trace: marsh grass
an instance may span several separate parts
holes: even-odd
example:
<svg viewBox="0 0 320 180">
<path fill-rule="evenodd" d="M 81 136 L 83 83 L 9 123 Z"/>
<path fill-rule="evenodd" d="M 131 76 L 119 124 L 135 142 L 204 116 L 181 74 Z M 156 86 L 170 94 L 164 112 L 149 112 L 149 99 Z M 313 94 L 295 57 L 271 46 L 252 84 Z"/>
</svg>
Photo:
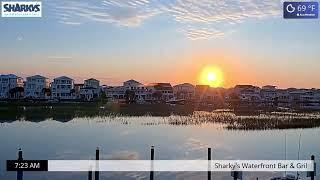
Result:
<svg viewBox="0 0 320 180">
<path fill-rule="evenodd" d="M 224 127 L 228 129 L 253 130 L 280 129 L 306 128 L 320 127 L 320 113 L 300 113 L 278 112 L 272 112 L 263 114 L 255 115 L 237 115 L 232 112 L 208 112 L 198 111 L 188 116 L 171 116 L 167 118 L 168 124 L 175 125 L 194 125 L 206 123 L 221 123 L 225 125 Z"/>
<path fill-rule="evenodd" d="M 47 106 L 0 106 L 0 122 L 11 122 L 19 120 L 38 122 L 50 119 L 62 122 L 67 122 L 77 118 L 95 119 L 97 116 L 102 122 L 117 121 L 127 125 L 142 119 L 142 125 L 159 125 L 164 124 L 178 126 L 212 124 L 218 124 L 227 129 L 238 130 L 255 130 L 278 129 L 309 128 L 320 127 L 320 113 L 306 113 L 284 112 L 256 112 L 249 114 L 240 114 L 236 113 L 231 110 L 218 110 L 210 112 L 204 111 L 193 111 L 192 107 L 178 106 L 173 107 L 166 105 L 129 105 L 123 106 L 113 105 L 109 106 L 83 105 L 70 105 Z"/>
</svg>

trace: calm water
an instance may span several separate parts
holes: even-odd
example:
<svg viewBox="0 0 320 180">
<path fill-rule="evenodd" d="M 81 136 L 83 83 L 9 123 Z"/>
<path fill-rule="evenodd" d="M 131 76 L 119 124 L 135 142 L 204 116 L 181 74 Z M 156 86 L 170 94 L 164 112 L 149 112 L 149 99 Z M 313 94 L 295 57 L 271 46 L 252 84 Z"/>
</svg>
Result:
<svg viewBox="0 0 320 180">
<path fill-rule="evenodd" d="M 149 159 L 150 146 L 155 145 L 155 158 L 163 160 L 178 159 L 206 159 L 207 147 L 213 147 L 213 159 L 284 159 L 284 140 L 287 135 L 287 159 L 297 159 L 299 133 L 302 134 L 300 159 L 309 159 L 311 154 L 315 155 L 318 160 L 320 156 L 320 145 L 319 140 L 320 128 L 280 130 L 253 130 L 249 131 L 239 130 L 226 130 L 223 124 L 215 123 L 206 123 L 195 125 L 169 125 L 164 117 L 97 117 L 95 118 L 75 118 L 67 122 L 60 122 L 50 119 L 38 122 L 21 121 L 7 122 L 0 123 L 0 180 L 9 180 L 17 178 L 15 172 L 5 172 L 5 159 L 16 159 L 16 152 L 19 147 L 23 148 L 25 159 L 64 159 L 68 160 L 93 159 L 95 155 L 95 149 L 98 145 L 101 150 L 101 159 Z M 66 179 L 87 179 L 87 173 L 36 172 L 38 173 L 25 172 L 24 180 L 45 179 L 55 180 Z M 168 172 L 156 173 L 155 179 L 206 179 L 206 172 L 200 173 L 188 172 L 182 173 Z M 148 173 L 135 172 L 117 173 L 103 172 L 100 179 L 148 179 Z M 243 179 L 252 179 L 256 177 L 263 180 L 280 174 L 278 173 L 252 173 L 246 172 Z M 231 179 L 230 173 L 213 173 L 214 179 Z"/>
</svg>

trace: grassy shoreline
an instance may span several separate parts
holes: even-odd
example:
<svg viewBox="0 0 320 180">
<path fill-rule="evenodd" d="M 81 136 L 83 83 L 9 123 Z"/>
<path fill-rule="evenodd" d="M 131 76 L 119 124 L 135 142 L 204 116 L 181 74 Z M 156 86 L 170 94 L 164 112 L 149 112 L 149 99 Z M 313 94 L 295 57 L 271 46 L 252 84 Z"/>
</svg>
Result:
<svg viewBox="0 0 320 180">
<path fill-rule="evenodd" d="M 20 103 L 0 103 L 0 123 L 11 122 L 21 120 L 35 122 L 40 122 L 49 119 L 61 122 L 68 122 L 75 118 L 90 118 L 99 117 L 103 118 L 116 117 L 127 117 L 127 118 L 139 116 L 144 117 L 156 116 L 164 118 L 166 120 L 166 124 L 178 126 L 193 125 L 198 125 L 208 123 L 218 123 L 223 124 L 224 128 L 234 130 L 255 130 L 278 129 L 312 128 L 316 127 L 320 127 L 320 113 L 300 112 L 269 112 L 259 111 L 252 113 L 239 113 L 231 110 L 205 111 L 197 111 L 193 105 L 174 105 L 176 106 L 165 104 L 119 104 L 109 103 L 103 104 L 95 102 L 77 103 L 42 103 L 36 104 L 24 103 L 18 102 Z M 149 124 L 153 124 L 153 122 L 149 122 Z"/>
</svg>

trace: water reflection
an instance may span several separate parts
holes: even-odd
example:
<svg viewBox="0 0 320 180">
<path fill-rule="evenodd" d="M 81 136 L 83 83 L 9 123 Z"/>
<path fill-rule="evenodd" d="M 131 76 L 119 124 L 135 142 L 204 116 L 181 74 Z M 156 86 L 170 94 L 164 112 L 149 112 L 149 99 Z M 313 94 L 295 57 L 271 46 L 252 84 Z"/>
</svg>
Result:
<svg viewBox="0 0 320 180">
<path fill-rule="evenodd" d="M 0 123 L 10 123 L 18 120 L 23 121 L 40 122 L 50 119 L 61 122 L 69 122 L 76 118 L 86 118 L 91 119 L 97 117 L 101 117 L 99 122 L 110 122 L 112 121 L 120 123 L 124 125 L 130 125 L 133 121 L 135 119 L 145 126 L 151 126 L 165 124 L 176 126 L 197 125 L 207 124 L 209 123 L 218 125 L 223 128 L 229 129 L 252 130 L 280 129 L 309 128 L 320 127 L 320 113 L 303 113 L 281 112 L 257 112 L 250 114 L 237 114 L 231 111 L 214 111 L 210 112 L 200 111 L 194 111 L 185 107 L 178 108 L 165 105 L 160 105 L 152 106 L 146 109 L 146 106 L 133 105 L 132 107 L 127 106 L 123 107 L 117 106 L 108 107 L 88 106 L 78 106 L 63 105 L 59 106 L 41 106 L 27 107 L 23 106 L 7 107 L 2 107 L 0 110 Z M 160 118 L 152 118 L 154 117 L 162 117 Z M 142 122 L 138 120 L 144 120 Z"/>
<path fill-rule="evenodd" d="M 189 118 L 195 116 L 205 117 L 211 114 L 207 112 L 198 112 L 200 113 L 187 116 L 122 116 L 90 117 L 74 118 L 70 121 L 62 123 L 58 121 L 47 120 L 39 122 L 19 121 L 4 124 L 0 129 L 0 141 L 2 145 L 0 149 L 0 160 L 2 164 L 8 159 L 16 159 L 16 148 L 23 147 L 25 159 L 93 159 L 95 155 L 95 147 L 99 146 L 101 150 L 101 159 L 150 159 L 150 145 L 155 145 L 155 158 L 160 160 L 177 159 L 206 159 L 207 147 L 211 147 L 213 151 L 212 159 L 284 159 L 284 137 L 287 136 L 287 159 L 297 159 L 297 155 L 299 134 L 302 132 L 301 159 L 309 159 L 312 153 L 320 158 L 320 144 L 316 143 L 320 133 L 320 128 L 300 129 L 252 131 L 236 131 L 225 129 L 225 124 L 200 122 L 196 125 L 170 125 L 169 121 L 184 121 Z M 73 179 L 85 179 L 88 174 L 75 172 L 69 173 L 57 172 L 41 173 L 25 173 L 25 180 L 48 179 L 52 180 Z M 206 173 L 188 172 L 156 172 L 156 179 L 206 179 Z M 101 179 L 148 179 L 148 173 L 138 172 L 125 172 L 121 173 L 101 172 Z M 281 173 L 270 173 L 244 173 L 244 179 L 254 179 L 258 177 L 263 180 L 271 177 L 281 175 Z M 15 180 L 15 173 L 5 171 L 4 166 L 0 166 L 0 179 Z M 214 179 L 223 180 L 230 179 L 230 173 L 213 173 Z M 157 125 L 147 125 L 152 122 L 157 122 Z M 209 117 L 206 121 L 210 121 Z"/>
</svg>

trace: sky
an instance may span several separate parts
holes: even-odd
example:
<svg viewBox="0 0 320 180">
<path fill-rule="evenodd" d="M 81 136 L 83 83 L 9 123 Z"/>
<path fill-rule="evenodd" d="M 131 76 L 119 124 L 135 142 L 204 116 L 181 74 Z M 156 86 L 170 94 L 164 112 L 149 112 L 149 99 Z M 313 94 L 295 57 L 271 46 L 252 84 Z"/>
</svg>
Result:
<svg viewBox="0 0 320 180">
<path fill-rule="evenodd" d="M 70 0 L 66 1 L 54 0 L 43 1 L 42 18 L 0 18 L 0 74 L 12 73 L 24 77 L 36 74 L 44 75 L 52 79 L 57 76 L 66 75 L 73 78 L 78 82 L 91 77 L 99 79 L 103 84 L 112 85 L 118 85 L 129 79 L 134 79 L 143 83 L 164 82 L 170 82 L 174 84 L 189 82 L 195 84 L 200 84 L 199 76 L 204 68 L 213 67 L 221 70 L 221 87 L 231 87 L 237 84 L 275 85 L 281 88 L 291 87 L 308 88 L 320 88 L 320 50 L 320 19 L 303 19 L 295 20 L 283 19 L 282 10 L 282 1 L 274 0 L 169 0 Z"/>
</svg>

